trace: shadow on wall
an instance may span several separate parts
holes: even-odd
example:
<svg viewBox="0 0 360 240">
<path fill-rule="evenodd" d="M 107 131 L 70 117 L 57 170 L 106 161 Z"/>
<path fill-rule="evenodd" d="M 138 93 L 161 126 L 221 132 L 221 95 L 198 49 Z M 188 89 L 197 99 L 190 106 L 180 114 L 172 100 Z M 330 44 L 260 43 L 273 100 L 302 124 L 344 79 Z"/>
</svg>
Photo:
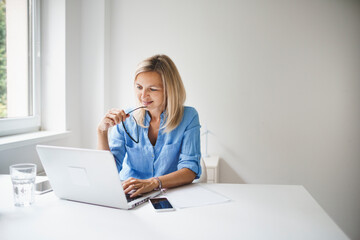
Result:
<svg viewBox="0 0 360 240">
<path fill-rule="evenodd" d="M 220 158 L 219 164 L 220 174 L 219 172 L 220 180 L 219 178 L 220 183 L 235 183 L 244 184 L 246 183 L 234 170 L 224 159 Z"/>
</svg>

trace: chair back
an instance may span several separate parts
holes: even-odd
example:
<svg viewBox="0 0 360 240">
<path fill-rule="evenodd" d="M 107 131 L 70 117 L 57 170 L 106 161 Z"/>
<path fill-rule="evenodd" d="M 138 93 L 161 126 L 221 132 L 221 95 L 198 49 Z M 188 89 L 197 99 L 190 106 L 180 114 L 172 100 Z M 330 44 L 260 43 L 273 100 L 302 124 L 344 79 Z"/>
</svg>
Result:
<svg viewBox="0 0 360 240">
<path fill-rule="evenodd" d="M 205 163 L 202 157 L 201 156 L 200 163 L 202 171 L 202 173 L 199 179 L 196 180 L 197 183 L 206 183 L 207 181 L 207 172 Z"/>
</svg>

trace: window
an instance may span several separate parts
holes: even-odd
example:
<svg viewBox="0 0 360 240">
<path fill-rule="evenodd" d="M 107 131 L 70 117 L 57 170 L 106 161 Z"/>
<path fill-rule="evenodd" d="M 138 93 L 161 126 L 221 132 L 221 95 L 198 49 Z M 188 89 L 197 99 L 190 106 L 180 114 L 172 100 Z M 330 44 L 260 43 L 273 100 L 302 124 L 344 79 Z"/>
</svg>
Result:
<svg viewBox="0 0 360 240">
<path fill-rule="evenodd" d="M 0 0 L 0 136 L 15 134 L 33 131 L 38 131 L 40 128 L 40 93 L 39 89 L 40 77 L 40 31 L 39 0 Z"/>
</svg>

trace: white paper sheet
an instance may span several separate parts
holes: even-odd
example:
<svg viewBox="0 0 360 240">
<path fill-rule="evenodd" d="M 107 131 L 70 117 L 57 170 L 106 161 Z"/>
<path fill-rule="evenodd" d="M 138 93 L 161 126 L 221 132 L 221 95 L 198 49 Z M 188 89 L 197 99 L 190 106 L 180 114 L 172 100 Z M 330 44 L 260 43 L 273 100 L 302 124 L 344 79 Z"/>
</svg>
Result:
<svg viewBox="0 0 360 240">
<path fill-rule="evenodd" d="M 165 195 L 176 208 L 184 208 L 204 206 L 206 205 L 223 203 L 231 200 L 211 190 L 209 190 L 197 184 L 191 184 L 186 186 L 169 190 Z"/>
</svg>

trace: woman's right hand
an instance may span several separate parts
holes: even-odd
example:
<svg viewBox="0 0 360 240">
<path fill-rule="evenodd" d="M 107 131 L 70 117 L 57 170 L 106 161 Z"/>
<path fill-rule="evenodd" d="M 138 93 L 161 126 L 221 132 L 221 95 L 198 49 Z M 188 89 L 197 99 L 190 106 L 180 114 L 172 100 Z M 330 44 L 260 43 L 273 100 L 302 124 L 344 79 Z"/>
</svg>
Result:
<svg viewBox="0 0 360 240">
<path fill-rule="evenodd" d="M 124 110 L 116 109 L 113 109 L 109 110 L 101 121 L 98 126 L 98 133 L 107 133 L 108 129 L 120 123 L 122 120 L 125 121 L 125 119 L 129 117 L 130 115 L 125 113 Z"/>
</svg>

